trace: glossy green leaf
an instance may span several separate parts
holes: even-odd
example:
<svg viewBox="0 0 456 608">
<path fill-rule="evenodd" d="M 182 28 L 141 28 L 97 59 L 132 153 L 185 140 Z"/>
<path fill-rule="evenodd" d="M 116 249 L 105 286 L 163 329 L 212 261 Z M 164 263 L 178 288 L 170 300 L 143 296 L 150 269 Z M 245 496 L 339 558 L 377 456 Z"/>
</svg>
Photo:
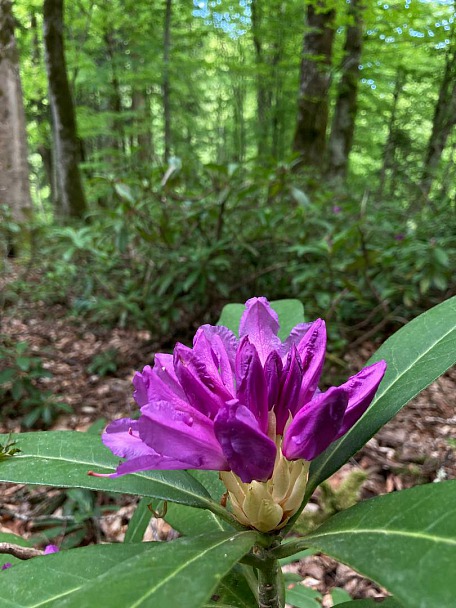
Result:
<svg viewBox="0 0 456 608">
<path fill-rule="evenodd" d="M 166 514 L 164 518 L 176 531 L 185 536 L 192 536 L 209 532 L 233 529 L 225 522 L 224 522 L 213 513 L 209 511 L 195 508 L 180 504 L 173 503 L 169 503 Z"/>
<path fill-rule="evenodd" d="M 210 601 L 203 608 L 258 608 L 258 602 L 248 584 L 243 571 L 246 567 L 238 563 L 222 581 L 217 588 Z"/>
<path fill-rule="evenodd" d="M 453 606 L 456 595 L 456 578 L 453 573 L 456 562 L 456 480 L 434 484 L 429 484 L 367 500 L 336 515 L 302 540 L 302 545 L 314 547 L 334 557 L 387 588 L 405 608 L 438 608 Z"/>
<path fill-rule="evenodd" d="M 294 584 L 287 587 L 286 592 L 286 603 L 296 608 L 318 608 L 322 605 L 317 600 L 321 599 L 321 594 L 318 592 L 302 584 Z"/>
<path fill-rule="evenodd" d="M 152 506 L 150 497 L 142 497 L 138 503 L 128 525 L 124 540 L 125 543 L 134 543 L 142 541 L 147 528 L 152 517 L 152 512 L 148 506 Z"/>
<path fill-rule="evenodd" d="M 384 358 L 388 364 L 388 369 L 373 402 L 363 417 L 338 441 L 333 444 L 317 458 L 311 464 L 307 496 L 311 494 L 316 487 L 338 469 L 353 455 L 384 425 L 405 405 L 422 390 L 456 363 L 456 297 L 453 297 L 416 318 L 401 329 L 386 341 L 370 360 L 369 365 Z"/>
<path fill-rule="evenodd" d="M 331 590 L 330 594 L 334 605 L 338 605 L 352 600 L 350 595 L 345 589 L 336 587 Z"/>
<path fill-rule="evenodd" d="M 226 492 L 226 488 L 220 479 L 218 471 L 200 470 L 194 470 L 189 473 L 206 489 L 206 490 L 215 501 L 220 502 L 222 495 Z"/>
<path fill-rule="evenodd" d="M 176 530 L 185 535 L 196 535 L 211 531 L 230 530 L 231 526 L 209 511 L 190 507 L 179 504 L 175 504 L 169 503 L 165 517 L 166 521 Z M 197 479 L 209 493 L 215 502 L 220 503 L 221 498 L 226 490 L 222 482 L 220 481 L 218 472 L 214 471 L 204 471 L 196 470 L 191 472 L 191 475 Z"/>
<path fill-rule="evenodd" d="M 0 462 L 0 481 L 7 482 L 45 485 L 63 487 L 76 487 L 154 497 L 202 508 L 213 508 L 214 504 L 205 488 L 191 475 L 185 471 L 151 471 L 136 473 L 113 479 L 88 476 L 90 470 L 102 473 L 112 473 L 118 464 L 118 459 L 103 445 L 98 435 L 69 431 L 27 433 L 11 436 L 11 440 L 16 440 L 16 446 L 21 452 Z M 8 436 L 0 436 L 1 443 Z"/>
<path fill-rule="evenodd" d="M 91 546 L 29 560 L 3 573 L 0 590 L 0 608 L 34 608 L 38 606 L 48 608 L 82 608 L 126 606 L 130 608 L 145 608 L 153 605 L 162 608 L 198 608 L 210 597 L 222 578 L 251 547 L 257 535 L 251 531 L 230 535 L 226 533 L 208 534 L 190 539 L 184 538 L 168 543 L 119 544 Z"/>
<path fill-rule="evenodd" d="M 299 323 L 304 322 L 304 308 L 301 302 L 296 299 L 284 299 L 282 300 L 270 301 L 271 307 L 278 313 L 280 325 L 279 337 L 283 340 L 288 336 L 292 328 Z M 222 311 L 220 318 L 217 324 L 222 325 L 227 327 L 237 335 L 239 327 L 240 320 L 245 308 L 244 304 L 231 303 L 225 306 Z"/>
<path fill-rule="evenodd" d="M 281 566 L 287 565 L 313 555 L 317 553 L 318 551 L 311 549 L 305 549 L 293 555 L 288 556 L 279 560 Z"/>
</svg>

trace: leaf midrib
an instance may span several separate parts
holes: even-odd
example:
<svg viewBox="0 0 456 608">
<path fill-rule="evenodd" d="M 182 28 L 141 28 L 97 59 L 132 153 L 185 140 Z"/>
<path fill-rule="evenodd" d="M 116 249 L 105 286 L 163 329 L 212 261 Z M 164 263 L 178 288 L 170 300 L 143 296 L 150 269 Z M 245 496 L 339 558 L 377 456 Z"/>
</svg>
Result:
<svg viewBox="0 0 456 608">
<path fill-rule="evenodd" d="M 178 573 L 191 564 L 211 551 L 222 545 L 226 543 L 228 539 L 225 538 L 221 541 L 217 543 L 212 545 L 205 550 L 201 552 L 196 555 L 191 559 L 182 564 L 165 578 L 160 581 L 161 582 L 151 589 L 140 598 L 136 602 L 129 607 L 131 608 L 135 608 L 139 607 L 144 600 L 148 598 L 151 594 L 155 592 L 166 583 L 173 579 Z"/>
<path fill-rule="evenodd" d="M 456 538 L 452 539 L 445 537 L 422 533 L 421 532 L 407 531 L 401 530 L 376 528 L 368 529 L 362 529 L 359 528 L 355 529 L 325 532 L 306 539 L 311 544 L 314 538 L 318 543 L 318 539 L 331 536 L 339 536 L 348 534 L 352 535 L 357 534 L 375 534 L 387 536 L 387 535 L 398 536 L 403 536 L 409 538 L 416 538 L 451 545 L 456 545 Z"/>
<path fill-rule="evenodd" d="M 372 405 L 379 401 L 397 382 L 404 375 L 413 367 L 415 366 L 416 362 L 421 360 L 428 352 L 440 342 L 446 339 L 447 336 L 456 330 L 456 328 L 453 326 L 450 330 L 433 343 L 429 348 L 422 352 L 418 358 L 413 360 L 410 364 L 401 374 L 396 377 L 392 383 L 385 387 L 383 391 L 376 395 L 375 400 Z"/>
<path fill-rule="evenodd" d="M 15 459 L 24 459 L 22 460 L 30 459 L 34 461 L 38 460 L 55 460 L 64 463 L 76 464 L 89 466 L 91 465 L 95 465 L 102 469 L 106 469 L 109 471 L 116 471 L 114 466 L 103 464 L 99 464 L 95 462 L 89 462 L 72 459 L 66 459 L 61 456 L 60 457 L 50 456 L 39 454 L 34 455 L 28 454 L 22 455 L 18 454 L 13 457 Z M 133 473 L 132 475 L 137 478 L 160 484 L 191 496 L 198 498 L 200 502 L 204 502 L 207 504 L 212 504 L 213 500 L 209 498 L 172 485 L 163 480 L 157 480 L 139 473 Z M 40 485 L 38 482 L 25 482 L 34 485 Z M 107 488 L 106 491 L 115 491 Z M 53 485 L 47 483 L 43 485 Z"/>
</svg>

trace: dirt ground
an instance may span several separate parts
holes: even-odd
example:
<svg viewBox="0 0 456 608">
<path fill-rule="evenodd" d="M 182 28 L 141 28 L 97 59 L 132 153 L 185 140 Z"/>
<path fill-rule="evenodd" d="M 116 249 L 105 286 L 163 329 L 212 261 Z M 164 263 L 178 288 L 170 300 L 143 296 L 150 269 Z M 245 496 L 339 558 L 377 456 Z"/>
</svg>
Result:
<svg viewBox="0 0 456 608">
<path fill-rule="evenodd" d="M 28 341 L 30 352 L 42 359 L 43 367 L 52 373 L 52 378 L 44 379 L 39 384 L 73 409 L 58 416 L 52 426 L 52 430 L 66 429 L 85 430 L 101 419 L 107 421 L 130 414 L 134 409 L 131 381 L 134 371 L 153 361 L 153 352 L 163 348 L 147 331 L 95 328 L 68 316 L 66 309 L 60 306 L 48 307 L 39 303 L 32 306 L 10 308 L 4 311 L 1 321 L 0 336 L 18 341 Z M 454 369 L 434 383 L 406 407 L 389 423 L 348 463 L 329 482 L 335 492 L 354 471 L 362 472 L 358 497 L 363 499 L 417 485 L 456 477 L 456 415 L 454 409 L 456 374 Z M 124 498 L 120 504 L 113 496 L 90 493 L 80 495 L 67 491 L 52 489 L 0 484 L 0 532 L 14 532 L 40 545 L 50 538 L 64 548 L 97 542 L 122 540 L 135 505 L 135 498 Z M 331 606 L 328 591 L 335 586 L 343 588 L 355 599 L 385 597 L 386 592 L 346 567 L 323 555 L 315 555 L 287 568 L 302 574 L 305 583 L 324 594 L 323 606 Z M 375 348 L 369 342 L 346 356 L 349 372 L 354 372 L 364 364 Z M 0 404 L 0 432 L 17 432 L 21 429 L 20 422 L 5 402 Z M 145 538 L 164 540 L 173 535 L 166 523 L 153 520 Z M 317 493 L 307 511 L 310 518 L 322 511 L 324 504 L 323 495 Z M 109 362 L 112 370 L 102 375 L 102 362 Z"/>
</svg>

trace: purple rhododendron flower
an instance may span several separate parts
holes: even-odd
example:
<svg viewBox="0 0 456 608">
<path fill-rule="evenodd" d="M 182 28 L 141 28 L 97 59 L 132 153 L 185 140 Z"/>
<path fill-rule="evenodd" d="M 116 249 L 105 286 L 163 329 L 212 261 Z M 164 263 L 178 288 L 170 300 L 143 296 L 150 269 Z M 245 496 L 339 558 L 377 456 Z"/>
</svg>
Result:
<svg viewBox="0 0 456 608">
<path fill-rule="evenodd" d="M 321 320 L 297 325 L 283 343 L 278 336 L 279 324 L 277 315 L 264 297 L 248 299 L 240 324 L 238 339 L 227 327 L 204 325 L 197 330 L 192 349 L 178 343 L 173 354 L 156 354 L 153 368 L 148 366 L 134 376 L 135 399 L 141 409 L 140 419 L 120 419 L 109 424 L 102 438 L 105 445 L 116 455 L 125 459 L 110 477 L 146 470 L 167 469 L 204 469 L 233 472 L 243 483 L 266 482 L 272 476 L 277 457 L 284 457 L 287 461 L 312 460 L 354 425 L 370 404 L 386 369 L 385 361 L 381 361 L 363 369 L 340 386 L 319 392 L 318 385 L 324 362 L 326 343 L 325 323 Z"/>
</svg>

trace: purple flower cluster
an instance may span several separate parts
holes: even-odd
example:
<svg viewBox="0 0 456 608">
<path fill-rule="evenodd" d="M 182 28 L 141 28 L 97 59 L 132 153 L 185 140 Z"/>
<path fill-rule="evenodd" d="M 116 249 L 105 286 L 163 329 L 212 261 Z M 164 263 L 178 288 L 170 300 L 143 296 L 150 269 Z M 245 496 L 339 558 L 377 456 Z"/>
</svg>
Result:
<svg viewBox="0 0 456 608">
<path fill-rule="evenodd" d="M 296 325 L 283 343 L 278 336 L 279 324 L 277 315 L 264 297 L 248 299 L 239 327 L 239 340 L 227 327 L 204 325 L 196 332 L 192 349 L 178 343 L 173 354 L 156 354 L 153 368 L 147 366 L 134 377 L 135 399 L 142 411 L 138 420 L 125 418 L 112 422 L 103 435 L 103 442 L 113 453 L 126 460 L 119 465 L 113 477 L 144 470 L 171 469 L 204 469 L 233 472 L 245 483 L 266 481 L 272 476 L 278 448 L 288 461 L 303 459 L 310 462 L 351 428 L 370 404 L 386 369 L 386 364 L 382 361 L 365 368 L 342 385 L 320 392 L 318 385 L 323 366 L 326 346 L 326 330 L 323 320 Z"/>
</svg>

